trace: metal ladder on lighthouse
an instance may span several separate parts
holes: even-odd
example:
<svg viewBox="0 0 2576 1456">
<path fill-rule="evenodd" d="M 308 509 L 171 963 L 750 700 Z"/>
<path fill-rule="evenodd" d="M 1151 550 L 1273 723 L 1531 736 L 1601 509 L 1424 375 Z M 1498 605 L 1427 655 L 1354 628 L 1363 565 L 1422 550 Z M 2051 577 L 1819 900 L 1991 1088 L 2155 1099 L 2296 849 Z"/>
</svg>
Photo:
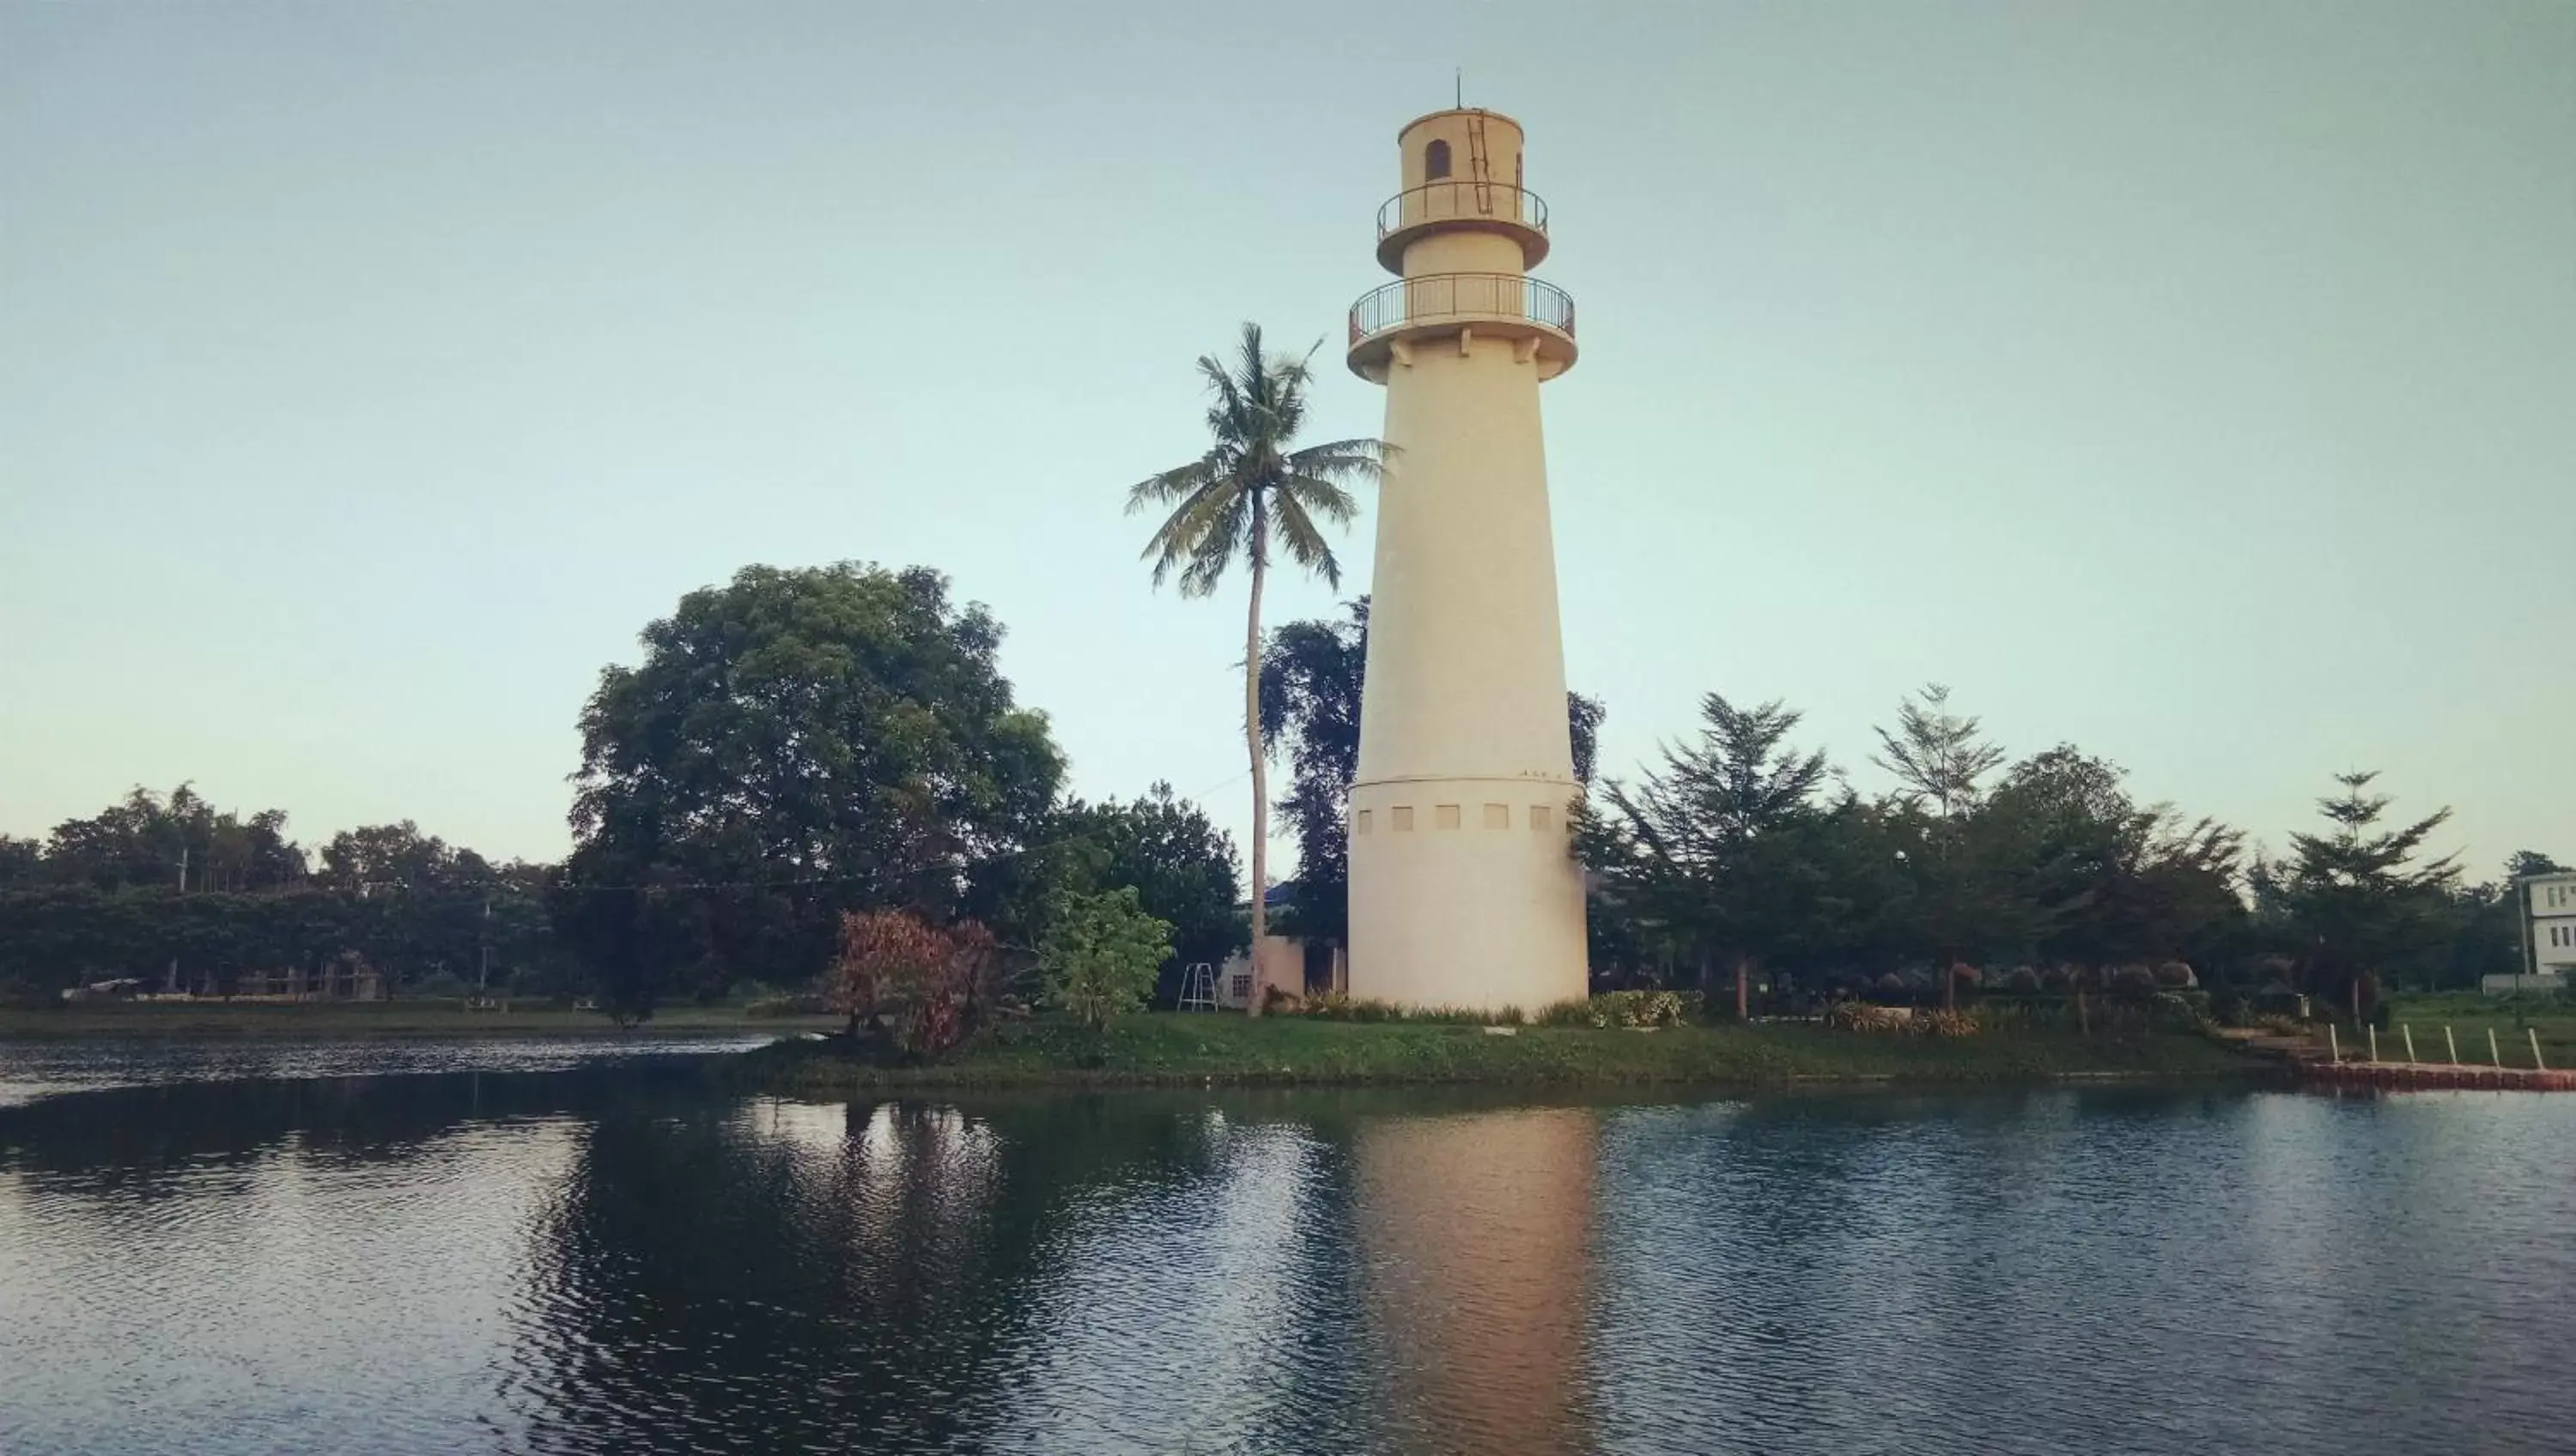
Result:
<svg viewBox="0 0 2576 1456">
<path fill-rule="evenodd" d="M 1468 119 L 1471 176 L 1479 215 L 1491 216 L 1492 208 L 1485 115 L 1480 111 L 1469 114 Z"/>
<path fill-rule="evenodd" d="M 1492 184 L 1485 112 L 1478 110 L 1469 114 L 1467 122 L 1470 157 L 1470 174 L 1478 215 L 1493 216 Z M 1521 305 L 1516 311 L 1507 306 L 1510 301 L 1503 297 L 1504 285 L 1499 279 L 1488 277 L 1483 280 L 1486 291 L 1495 295 L 1490 306 L 1496 312 L 1517 312 L 1525 316 L 1530 312 L 1526 295 L 1527 285 L 1522 285 L 1523 297 L 1516 301 Z M 1514 190 L 1514 221 L 1520 220 L 1522 200 L 1519 188 L 1516 161 L 1516 178 Z"/>
</svg>

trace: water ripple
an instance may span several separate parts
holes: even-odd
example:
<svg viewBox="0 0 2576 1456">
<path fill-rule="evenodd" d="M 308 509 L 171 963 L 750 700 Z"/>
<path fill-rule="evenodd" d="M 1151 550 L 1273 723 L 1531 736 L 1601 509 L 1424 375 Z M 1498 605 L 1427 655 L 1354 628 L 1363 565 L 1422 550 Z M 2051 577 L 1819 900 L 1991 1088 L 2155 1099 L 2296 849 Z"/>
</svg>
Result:
<svg viewBox="0 0 2576 1456">
<path fill-rule="evenodd" d="M 2576 1335 L 2576 1099 L 2462 1094 L 2373 1098 L 2090 1090 L 1973 1097 L 1825 1096 L 1638 1106 L 1538 1106 L 1413 1095 L 1296 1094 L 819 1105 L 728 1096 L 691 1077 L 643 1069 L 136 1088 L 0 1111 L 0 1452 L 881 1452 L 2132 1452 L 2563 1451 L 2576 1407 L 2561 1372 Z"/>
</svg>

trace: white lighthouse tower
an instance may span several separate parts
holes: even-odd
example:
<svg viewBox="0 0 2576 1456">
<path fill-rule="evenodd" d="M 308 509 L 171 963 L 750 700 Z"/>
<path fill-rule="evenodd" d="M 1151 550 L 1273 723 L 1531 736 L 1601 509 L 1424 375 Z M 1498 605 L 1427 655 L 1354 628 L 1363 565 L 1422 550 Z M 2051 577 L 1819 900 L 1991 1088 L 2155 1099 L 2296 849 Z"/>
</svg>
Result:
<svg viewBox="0 0 2576 1456">
<path fill-rule="evenodd" d="M 1403 189 L 1380 210 L 1378 261 L 1401 278 L 1362 297 L 1349 315 L 1349 366 L 1388 391 L 1384 438 L 1396 448 L 1381 488 L 1359 757 L 1350 815 L 1350 992 L 1425 1007 L 1535 1010 L 1588 993 L 1583 886 L 1566 837 L 1573 778 L 1538 388 L 1576 362 L 1573 301 L 1559 288 L 1526 275 L 1550 247 L 1545 205 L 1523 186 L 1523 131 L 1515 120 L 1477 108 L 1423 115 L 1398 133 Z"/>
</svg>

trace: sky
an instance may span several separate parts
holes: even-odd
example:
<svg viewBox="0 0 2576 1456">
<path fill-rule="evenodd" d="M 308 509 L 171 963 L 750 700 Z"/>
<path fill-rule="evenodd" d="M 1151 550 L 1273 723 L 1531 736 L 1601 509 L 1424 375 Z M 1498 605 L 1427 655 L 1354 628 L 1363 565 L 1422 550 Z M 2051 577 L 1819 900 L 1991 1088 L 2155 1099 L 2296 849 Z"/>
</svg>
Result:
<svg viewBox="0 0 2576 1456">
<path fill-rule="evenodd" d="M 1541 271 L 1579 301 L 1582 363 L 1543 394 L 1569 683 L 1606 701 L 1604 771 L 1629 775 L 1695 726 L 1702 693 L 1785 701 L 1864 792 L 1884 787 L 1870 731 L 1933 679 L 2016 756 L 2068 741 L 2124 765 L 2137 795 L 2224 818 L 2277 850 L 2343 769 L 2378 768 L 2399 812 L 2457 811 L 2438 842 L 2483 878 L 2520 847 L 2576 856 L 2576 6 L 2532 3 L 1339 4 L 1268 7 L 471 0 L 0 2 L 0 832 L 39 834 L 142 783 L 290 813 L 299 838 L 400 818 L 495 857 L 561 855 L 582 700 L 679 596 L 751 564 L 932 564 L 1005 623 L 1004 670 L 1052 722 L 1080 794 L 1127 796 L 1165 779 L 1242 835 L 1251 819 L 1240 735 L 1241 591 L 1193 602 L 1150 587 L 1125 486 L 1202 448 L 1197 358 L 1252 321 L 1316 355 L 1315 438 L 1377 434 L 1383 401 L 1339 361 L 1345 309 L 1375 283 L 1373 212 L 1397 186 L 1395 130 L 1454 94 L 1521 118 L 1556 246 Z M 1332 589 L 1274 577 L 1270 621 L 1332 612 Z M 1343 542 L 1344 595 L 1367 589 L 1373 515 Z"/>
</svg>

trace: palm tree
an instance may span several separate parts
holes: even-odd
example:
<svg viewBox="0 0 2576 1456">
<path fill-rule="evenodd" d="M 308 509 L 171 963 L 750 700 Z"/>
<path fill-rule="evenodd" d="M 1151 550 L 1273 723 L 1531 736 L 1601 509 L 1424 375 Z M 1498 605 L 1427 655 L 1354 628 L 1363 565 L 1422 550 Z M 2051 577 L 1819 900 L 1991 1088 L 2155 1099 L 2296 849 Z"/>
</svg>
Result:
<svg viewBox="0 0 2576 1456">
<path fill-rule="evenodd" d="M 1341 568 L 1317 521 L 1346 526 L 1358 509 L 1347 484 L 1379 482 L 1391 448 L 1377 439 L 1355 438 L 1290 450 L 1304 421 L 1313 349 L 1302 359 L 1265 355 L 1259 326 L 1246 322 L 1242 331 L 1239 362 L 1232 372 L 1213 354 L 1197 360 L 1213 398 L 1205 417 L 1212 444 L 1200 458 L 1143 480 L 1129 490 L 1129 513 L 1151 506 L 1172 508 L 1143 551 L 1158 587 L 1177 569 L 1183 597 L 1207 597 L 1239 556 L 1249 565 L 1250 585 L 1245 664 L 1245 732 L 1251 772 L 1254 817 L 1250 848 L 1251 932 L 1256 949 L 1265 931 L 1267 788 L 1259 705 L 1262 594 L 1274 535 L 1296 564 L 1338 588 Z"/>
</svg>

